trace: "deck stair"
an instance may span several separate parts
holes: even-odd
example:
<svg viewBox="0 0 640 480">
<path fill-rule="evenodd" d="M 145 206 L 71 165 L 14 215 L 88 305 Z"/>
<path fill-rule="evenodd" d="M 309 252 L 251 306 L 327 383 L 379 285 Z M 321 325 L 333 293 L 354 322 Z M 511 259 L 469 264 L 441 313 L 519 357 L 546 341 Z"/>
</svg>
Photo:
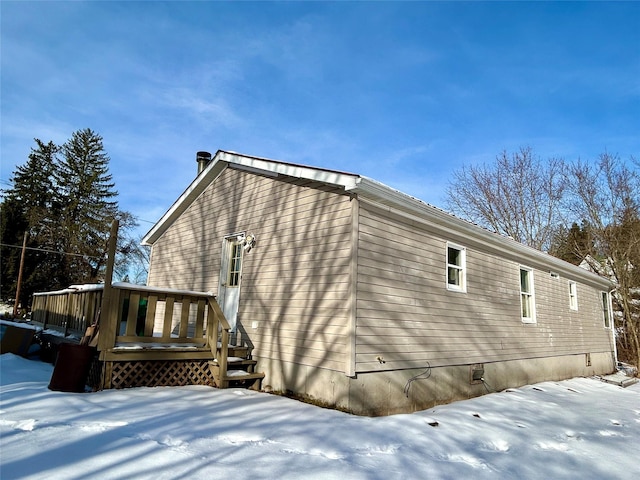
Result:
<svg viewBox="0 0 640 480">
<path fill-rule="evenodd" d="M 209 367 L 218 388 L 241 387 L 246 387 L 256 390 L 260 390 L 262 380 L 266 374 L 259 372 L 255 372 L 255 366 L 257 362 L 251 358 L 251 353 L 247 347 L 230 345 L 224 350 L 220 341 L 218 342 L 215 359 L 209 362 Z M 226 368 L 223 367 L 226 362 Z"/>
</svg>

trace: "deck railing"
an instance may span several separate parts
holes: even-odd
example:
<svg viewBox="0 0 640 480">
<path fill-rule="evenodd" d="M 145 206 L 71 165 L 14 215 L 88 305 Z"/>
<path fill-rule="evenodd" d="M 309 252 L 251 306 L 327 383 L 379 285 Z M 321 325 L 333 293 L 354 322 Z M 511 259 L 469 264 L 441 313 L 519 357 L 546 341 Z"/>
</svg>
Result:
<svg viewBox="0 0 640 480">
<path fill-rule="evenodd" d="M 227 352 L 230 336 L 230 326 L 212 293 L 142 286 L 125 283 L 114 283 L 109 287 L 105 297 L 104 285 L 77 285 L 64 290 L 34 294 L 31 320 L 42 324 L 44 328 L 52 328 L 72 337 L 82 338 L 87 328 L 95 323 L 99 325 L 98 348 L 102 360 L 145 359 L 165 358 L 169 355 L 196 358 L 216 358 L 220 366 L 226 370 Z"/>
<path fill-rule="evenodd" d="M 104 304 L 106 310 L 101 317 L 98 347 L 103 358 L 118 354 L 118 358 L 123 358 L 123 354 L 135 357 L 144 354 L 144 358 L 160 357 L 162 351 L 191 349 L 194 353 L 203 352 L 203 356 L 214 354 L 220 336 L 228 335 L 230 328 L 212 293 L 151 287 L 122 283 L 114 283 L 109 290 L 108 299 Z M 156 350 L 156 355 L 149 355 L 149 349 Z"/>
<path fill-rule="evenodd" d="M 60 291 L 34 294 L 32 320 L 82 338 L 89 326 L 98 325 L 98 337 L 97 346 L 100 361 L 104 362 L 106 372 L 114 363 L 153 360 L 208 360 L 215 359 L 217 376 L 216 383 L 222 388 L 228 386 L 227 370 L 231 327 L 212 293 L 142 286 L 125 283 L 111 283 L 117 240 L 118 220 L 113 221 L 110 234 L 105 284 L 76 286 Z M 111 388 L 111 376 L 104 374 L 104 388 Z M 253 374 L 248 376 L 253 379 L 264 375 Z"/>
<path fill-rule="evenodd" d="M 158 288 L 121 283 L 115 283 L 106 288 L 100 321 L 98 347 L 100 360 L 113 367 L 113 362 L 123 362 L 157 360 L 182 360 L 197 361 L 214 359 L 220 367 L 220 371 L 226 374 L 228 363 L 230 326 L 212 293 Z M 103 388 L 111 388 L 111 373 L 104 376 Z M 218 376 L 216 382 L 219 387 L 226 387 Z"/>
<path fill-rule="evenodd" d="M 89 325 L 97 322 L 99 316 L 103 293 L 103 285 L 75 285 L 66 289 L 52 292 L 35 293 L 33 297 L 31 320 L 43 325 L 43 329 L 53 329 L 63 333 L 65 337 L 69 336 L 81 338 Z"/>
</svg>

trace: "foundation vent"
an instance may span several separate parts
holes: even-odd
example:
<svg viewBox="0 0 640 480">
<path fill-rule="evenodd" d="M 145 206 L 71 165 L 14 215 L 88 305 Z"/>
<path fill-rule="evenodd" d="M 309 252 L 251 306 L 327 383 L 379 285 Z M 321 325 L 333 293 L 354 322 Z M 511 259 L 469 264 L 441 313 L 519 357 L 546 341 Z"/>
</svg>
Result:
<svg viewBox="0 0 640 480">
<path fill-rule="evenodd" d="M 484 372 L 484 368 L 483 364 L 474 364 L 476 365 L 471 365 L 470 370 L 470 384 L 479 384 L 483 383 Z"/>
</svg>

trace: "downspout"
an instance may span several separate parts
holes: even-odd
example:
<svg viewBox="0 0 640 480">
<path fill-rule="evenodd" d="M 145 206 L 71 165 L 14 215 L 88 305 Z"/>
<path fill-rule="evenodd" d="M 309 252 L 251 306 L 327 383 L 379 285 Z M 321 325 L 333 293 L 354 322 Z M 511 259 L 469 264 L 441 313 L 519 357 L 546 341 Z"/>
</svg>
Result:
<svg viewBox="0 0 640 480">
<path fill-rule="evenodd" d="M 612 295 L 616 288 L 614 288 L 608 292 L 608 301 L 609 305 L 608 306 L 611 318 L 610 317 L 611 335 L 613 344 L 614 364 L 614 368 L 616 372 L 618 368 L 617 343 L 615 324 L 615 318 L 613 313 L 612 304 Z"/>
<path fill-rule="evenodd" d="M 347 377 L 356 378 L 356 338 L 357 332 L 356 328 L 357 318 L 357 285 L 358 263 L 359 227 L 359 201 L 356 194 L 351 194 L 350 198 L 351 206 L 351 227 L 350 238 L 351 242 L 350 271 L 349 300 L 350 304 L 349 313 L 349 320 L 347 328 L 347 336 L 345 373 Z"/>
</svg>

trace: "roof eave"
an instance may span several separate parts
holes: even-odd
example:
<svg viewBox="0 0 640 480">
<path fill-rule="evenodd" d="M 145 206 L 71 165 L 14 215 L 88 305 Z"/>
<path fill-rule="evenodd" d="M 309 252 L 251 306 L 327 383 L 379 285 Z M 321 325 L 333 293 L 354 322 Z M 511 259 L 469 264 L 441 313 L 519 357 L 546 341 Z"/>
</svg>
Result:
<svg viewBox="0 0 640 480">
<path fill-rule="evenodd" d="M 478 242 L 488 246 L 492 245 L 521 259 L 521 263 L 543 264 L 551 270 L 561 272 L 573 278 L 578 278 L 604 289 L 609 289 L 613 285 L 611 281 L 596 274 L 546 253 L 523 244 L 513 239 L 490 231 L 467 221 L 454 216 L 444 211 L 374 180 L 361 176 L 355 187 L 348 190 L 362 197 L 424 219 L 441 228 L 456 232 L 463 237 L 472 238 Z"/>
<path fill-rule="evenodd" d="M 167 227 L 173 223 L 184 211 L 205 189 L 228 165 L 226 162 L 221 162 L 215 157 L 207 166 L 191 183 L 160 219 L 142 239 L 141 244 L 147 246 L 151 246 L 163 234 Z"/>
<path fill-rule="evenodd" d="M 354 174 L 311 167 L 219 150 L 209 164 L 193 181 L 164 215 L 142 239 L 142 244 L 149 246 L 156 242 L 164 232 L 208 186 L 228 167 L 244 170 L 273 177 L 282 176 L 306 179 L 341 187 L 348 192 L 426 220 L 443 229 L 456 232 L 460 235 L 472 237 L 479 243 L 500 248 L 522 259 L 523 263 L 530 262 L 538 263 L 582 279 L 602 288 L 611 287 L 610 281 L 576 266 L 509 238 L 487 230 L 457 217 L 413 197 L 372 179 Z"/>
<path fill-rule="evenodd" d="M 249 156 L 227 151 L 218 150 L 210 162 L 200 174 L 196 177 L 182 194 L 161 218 L 142 239 L 141 245 L 152 246 L 164 232 L 186 209 L 222 172 L 227 167 L 235 168 L 272 177 L 276 177 L 281 175 L 296 178 L 301 178 L 350 189 L 356 185 L 360 177 L 354 174 L 332 170 L 316 168 L 257 157 Z"/>
<path fill-rule="evenodd" d="M 317 168 L 269 159 L 238 154 L 232 152 L 220 151 L 216 155 L 216 159 L 227 162 L 232 166 L 239 166 L 256 171 L 256 173 L 263 172 L 271 176 L 280 175 L 296 178 L 300 178 L 317 181 L 323 183 L 337 186 L 341 186 L 347 189 L 353 188 L 359 179 L 359 175 L 332 170 Z"/>
</svg>

